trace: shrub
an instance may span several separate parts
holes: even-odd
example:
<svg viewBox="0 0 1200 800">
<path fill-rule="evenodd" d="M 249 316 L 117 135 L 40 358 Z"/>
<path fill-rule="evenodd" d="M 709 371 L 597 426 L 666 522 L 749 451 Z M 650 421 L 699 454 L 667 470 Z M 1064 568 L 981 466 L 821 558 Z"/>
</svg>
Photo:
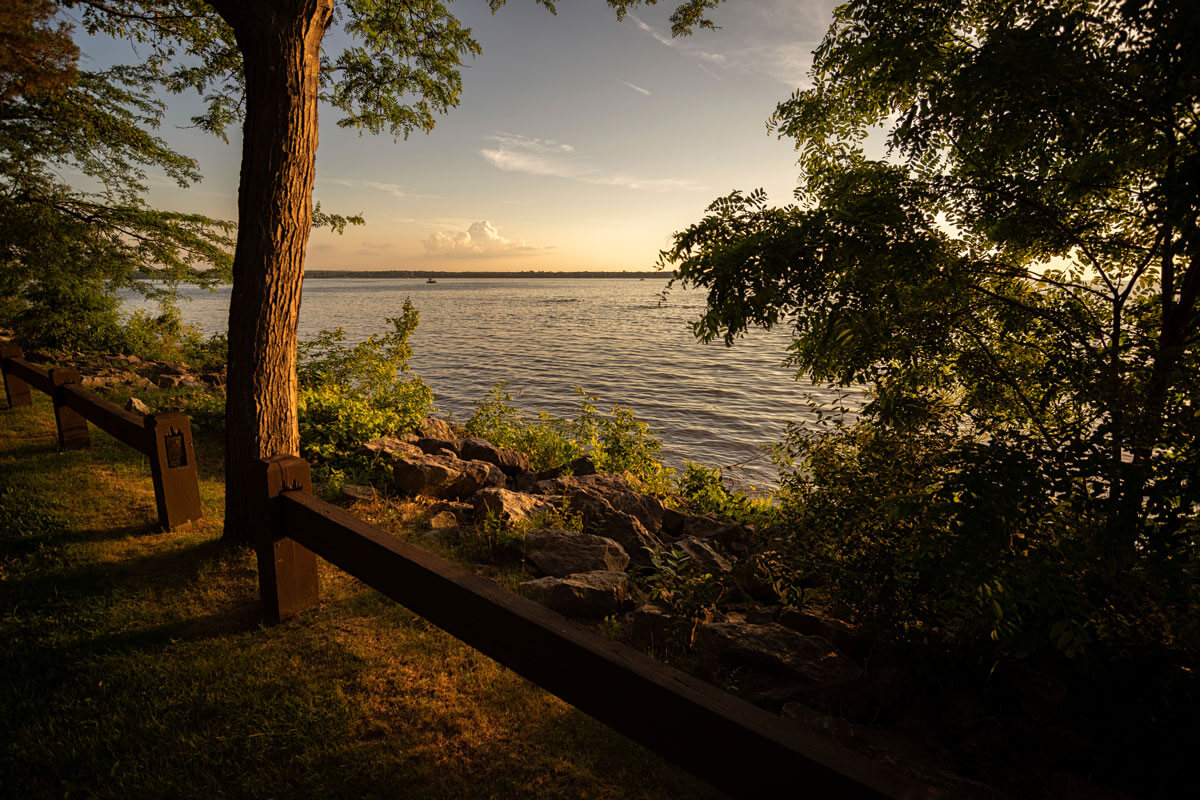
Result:
<svg viewBox="0 0 1200 800">
<path fill-rule="evenodd" d="M 411 374 L 408 363 L 412 351 L 407 340 L 419 322 L 419 314 L 409 299 L 405 301 L 401 317 L 387 319 L 393 329 L 352 346 L 345 344 L 344 330 L 322 330 L 314 340 L 299 345 L 299 412 L 302 456 L 312 462 L 320 478 L 340 480 L 350 475 L 361 477 L 378 473 L 374 460 L 352 453 L 359 444 L 374 438 L 397 435 L 415 430 L 421 420 L 433 410 L 433 394 L 420 378 Z"/>
<path fill-rule="evenodd" d="M 516 449 L 529 454 L 533 468 L 539 470 L 562 466 L 577 456 L 590 454 L 601 472 L 628 472 L 649 491 L 664 494 L 672 491 L 674 471 L 664 466 L 658 459 L 661 443 L 650 430 L 648 425 L 638 420 L 631 410 L 615 404 L 607 414 L 597 410 L 596 398 L 576 388 L 580 401 L 579 412 L 572 421 L 542 412 L 531 418 L 513 405 L 513 398 L 507 391 L 508 383 L 496 384 L 465 425 L 469 434 L 485 438 L 500 446 Z"/>
<path fill-rule="evenodd" d="M 747 493 L 730 489 L 726 485 L 720 468 L 712 468 L 686 461 L 684 475 L 679 481 L 678 492 L 690 509 L 700 512 L 717 514 L 744 524 L 769 525 L 780 521 L 779 508 L 771 503 L 771 497 L 753 497 Z"/>
</svg>

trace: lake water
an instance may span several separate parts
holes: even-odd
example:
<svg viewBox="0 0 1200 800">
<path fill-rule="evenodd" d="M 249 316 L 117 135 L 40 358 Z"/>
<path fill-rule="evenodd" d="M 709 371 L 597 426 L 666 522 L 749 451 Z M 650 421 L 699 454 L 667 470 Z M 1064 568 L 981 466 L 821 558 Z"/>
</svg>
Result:
<svg viewBox="0 0 1200 800">
<path fill-rule="evenodd" d="M 496 382 L 510 381 L 509 391 L 522 409 L 572 417 L 580 404 L 575 386 L 597 397 L 602 410 L 618 403 L 633 410 L 662 439 L 664 462 L 679 468 L 685 460 L 723 467 L 731 478 L 744 485 L 771 486 L 776 472 L 761 447 L 780 440 L 788 421 L 811 422 L 816 418 L 807 398 L 811 394 L 830 402 L 836 395 L 794 380 L 785 366 L 787 332 L 754 332 L 733 346 L 697 343 L 688 326 L 704 309 L 704 292 L 674 289 L 660 301 L 666 279 L 488 279 L 440 279 L 432 285 L 421 279 L 310 279 L 304 284 L 299 329 L 301 340 L 312 338 L 319 330 L 343 327 L 351 343 L 384 330 L 386 317 L 399 316 L 404 300 L 411 297 L 421 321 L 410 341 L 413 349 L 412 368 L 433 389 L 439 410 L 461 424 Z M 181 307 L 184 318 L 211 333 L 226 328 L 229 293 L 228 287 L 212 293 L 190 288 Z"/>
</svg>

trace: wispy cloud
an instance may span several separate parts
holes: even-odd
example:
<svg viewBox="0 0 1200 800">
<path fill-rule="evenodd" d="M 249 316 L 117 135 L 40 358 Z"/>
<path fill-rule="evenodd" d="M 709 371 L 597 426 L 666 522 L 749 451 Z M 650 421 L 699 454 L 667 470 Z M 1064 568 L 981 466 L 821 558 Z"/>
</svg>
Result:
<svg viewBox="0 0 1200 800">
<path fill-rule="evenodd" d="M 623 81 L 622 84 L 638 93 L 647 96 L 651 96 L 652 92 L 646 89 L 629 82 Z"/>
<path fill-rule="evenodd" d="M 445 258 L 500 257 L 527 255 L 551 250 L 554 248 L 529 246 L 523 239 L 515 240 L 504 237 L 490 221 L 485 220 L 471 223 L 466 230 L 450 231 L 436 231 L 422 241 L 427 255 Z"/>
<path fill-rule="evenodd" d="M 637 15 L 630 12 L 628 15 L 642 31 L 646 32 L 663 45 L 672 48 L 676 47 L 677 41 L 665 36 L 661 34 L 654 28 L 640 19 Z"/>
<path fill-rule="evenodd" d="M 415 191 L 396 183 L 392 183 L 354 179 L 328 178 L 322 180 L 322 184 L 334 184 L 352 188 L 363 187 L 370 188 L 390 194 L 399 199 L 444 199 L 444 196 L 419 192 Z"/>
<path fill-rule="evenodd" d="M 483 158 L 498 169 L 535 175 L 568 179 L 590 184 L 621 187 L 635 190 L 661 192 L 684 191 L 697 191 L 706 188 L 691 180 L 671 177 L 650 178 L 617 171 L 608 171 L 590 165 L 575 153 L 573 147 L 555 142 L 510 134 L 495 134 L 484 139 L 493 144 L 478 151 Z"/>
<path fill-rule="evenodd" d="M 362 184 L 367 186 L 392 195 L 401 199 L 443 199 L 443 196 L 439 195 L 415 192 L 400 185 L 395 183 L 386 183 L 374 181 L 366 181 Z"/>
<path fill-rule="evenodd" d="M 809 9 L 795 9 L 791 3 L 774 3 L 758 10 L 765 25 L 759 32 L 743 39 L 738 45 L 729 47 L 720 52 L 711 52 L 684 41 L 667 37 L 632 13 L 628 14 L 639 28 L 660 43 L 692 61 L 698 68 L 717 80 L 725 80 L 716 70 L 728 70 L 769 76 L 793 88 L 810 86 L 808 72 L 811 62 L 811 51 L 819 44 L 822 27 L 818 23 L 829 15 L 820 16 Z"/>
<path fill-rule="evenodd" d="M 680 40 L 668 37 L 660 33 L 652 26 L 640 19 L 636 14 L 628 13 L 627 16 L 633 20 L 637 27 L 651 36 L 662 45 L 672 49 L 691 59 L 701 70 L 718 80 L 724 79 L 696 59 L 703 59 L 711 61 L 715 61 L 721 58 L 720 54 L 716 54 L 692 48 L 685 48 L 680 46 Z"/>
</svg>

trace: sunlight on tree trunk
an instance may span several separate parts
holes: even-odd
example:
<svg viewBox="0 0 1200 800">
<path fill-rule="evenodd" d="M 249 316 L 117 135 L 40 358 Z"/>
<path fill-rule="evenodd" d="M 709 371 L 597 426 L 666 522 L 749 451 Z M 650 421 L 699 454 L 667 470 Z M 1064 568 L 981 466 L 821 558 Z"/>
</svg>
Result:
<svg viewBox="0 0 1200 800">
<path fill-rule="evenodd" d="M 234 30 L 245 61 L 246 111 L 239 197 L 239 235 L 234 260 L 229 325 L 229 355 L 226 436 L 226 539 L 246 542 L 265 522 L 265 504 L 250 478 L 250 468 L 260 457 L 299 453 L 296 362 L 297 329 L 306 246 L 312 223 L 312 192 L 318 136 L 318 90 L 321 41 L 332 16 L 332 0 L 313 0 L 297 3 L 214 3 Z"/>
</svg>

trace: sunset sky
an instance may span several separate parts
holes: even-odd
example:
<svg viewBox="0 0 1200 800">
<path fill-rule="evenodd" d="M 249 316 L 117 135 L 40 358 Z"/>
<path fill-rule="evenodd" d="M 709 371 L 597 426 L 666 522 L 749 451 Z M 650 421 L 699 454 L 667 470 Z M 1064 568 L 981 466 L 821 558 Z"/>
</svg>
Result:
<svg viewBox="0 0 1200 800">
<path fill-rule="evenodd" d="M 777 103 L 805 84 L 811 53 L 828 27 L 834 2 L 827 0 L 732 0 L 714 13 L 720 29 L 673 40 L 667 20 L 674 3 L 638 9 L 621 23 L 601 0 L 563 0 L 555 17 L 527 0 L 513 0 L 493 17 L 482 0 L 451 5 L 484 49 L 465 69 L 461 105 L 440 118 L 434 132 L 400 141 L 338 129 L 336 110 L 323 108 L 315 196 L 326 211 L 364 214 L 368 223 L 340 235 L 316 231 L 309 246 L 308 268 L 383 268 L 633 270 L 650 268 L 673 232 L 697 220 L 711 200 L 734 189 L 764 187 L 778 203 L 789 200 L 797 178 L 792 144 L 767 135 L 765 123 Z M 241 131 L 231 129 L 230 144 L 185 127 L 198 102 L 192 97 L 168 97 L 169 117 L 160 133 L 177 149 L 200 160 L 204 182 L 186 191 L 155 179 L 150 200 L 160 207 L 234 219 Z M 124 44 L 84 40 L 82 47 L 95 66 L 133 58 Z"/>
</svg>

